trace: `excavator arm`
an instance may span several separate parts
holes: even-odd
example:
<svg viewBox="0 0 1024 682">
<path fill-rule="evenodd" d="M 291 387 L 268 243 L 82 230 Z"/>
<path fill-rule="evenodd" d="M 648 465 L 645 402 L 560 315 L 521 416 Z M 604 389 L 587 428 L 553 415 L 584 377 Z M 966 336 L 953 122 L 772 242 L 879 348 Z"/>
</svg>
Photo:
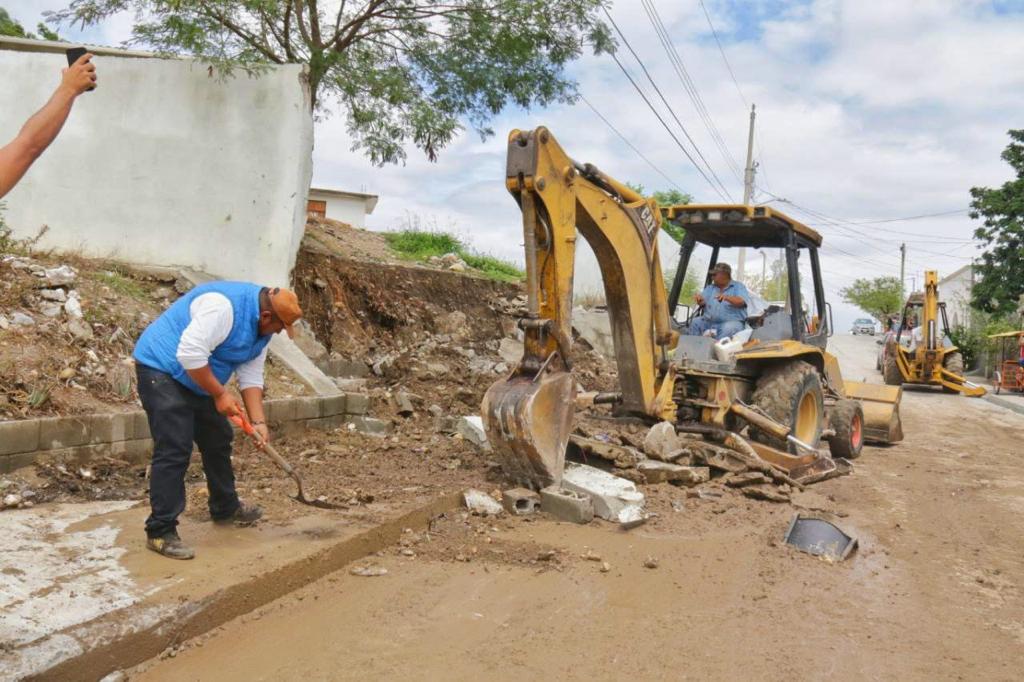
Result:
<svg viewBox="0 0 1024 682">
<path fill-rule="evenodd" d="M 671 399 L 675 371 L 668 361 L 679 335 L 671 328 L 668 302 L 657 247 L 657 233 L 660 227 L 657 205 L 589 164 L 580 164 L 571 159 L 545 127 L 530 132 L 513 130 L 508 139 L 506 186 L 521 207 L 526 264 L 527 314 L 519 323 L 524 333 L 524 356 L 508 377 L 494 384 L 485 395 L 482 411 L 489 439 L 508 476 L 535 489 L 560 482 L 575 403 L 575 382 L 572 378 L 572 335 L 571 318 L 576 238 L 581 234 L 596 254 L 603 280 L 616 355 L 621 393 L 613 398 L 620 412 L 674 420 L 675 406 Z"/>
</svg>

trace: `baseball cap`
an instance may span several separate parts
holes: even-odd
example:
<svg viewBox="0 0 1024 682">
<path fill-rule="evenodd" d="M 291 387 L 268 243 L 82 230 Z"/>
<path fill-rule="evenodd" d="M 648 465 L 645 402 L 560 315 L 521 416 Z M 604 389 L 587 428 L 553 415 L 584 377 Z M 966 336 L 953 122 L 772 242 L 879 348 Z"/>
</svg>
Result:
<svg viewBox="0 0 1024 682">
<path fill-rule="evenodd" d="M 285 330 L 290 338 L 294 337 L 294 331 L 293 326 L 302 316 L 302 311 L 295 293 L 289 289 L 279 288 L 271 288 L 268 293 L 270 304 L 273 311 L 277 316 L 285 325 Z"/>
</svg>

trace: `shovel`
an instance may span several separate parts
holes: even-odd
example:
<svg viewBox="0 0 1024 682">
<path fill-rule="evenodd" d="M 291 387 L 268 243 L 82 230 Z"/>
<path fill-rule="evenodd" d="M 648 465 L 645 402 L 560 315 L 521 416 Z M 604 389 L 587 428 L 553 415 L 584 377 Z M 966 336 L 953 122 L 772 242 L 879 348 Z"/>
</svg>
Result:
<svg viewBox="0 0 1024 682">
<path fill-rule="evenodd" d="M 228 417 L 230 421 L 243 431 L 253 442 L 258 449 L 269 455 L 276 465 L 296 481 L 298 488 L 298 492 L 293 498 L 301 503 L 322 509 L 345 509 L 347 506 L 328 503 L 324 498 L 317 498 L 311 499 L 305 494 L 303 480 L 294 467 L 283 458 L 279 454 L 270 444 L 263 440 L 246 417 L 240 414 Z"/>
</svg>

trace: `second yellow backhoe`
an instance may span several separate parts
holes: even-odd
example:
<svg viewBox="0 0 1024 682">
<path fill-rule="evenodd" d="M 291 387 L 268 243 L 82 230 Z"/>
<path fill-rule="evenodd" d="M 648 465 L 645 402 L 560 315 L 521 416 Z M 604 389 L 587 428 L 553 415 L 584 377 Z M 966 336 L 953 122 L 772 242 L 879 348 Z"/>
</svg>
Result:
<svg viewBox="0 0 1024 682">
<path fill-rule="evenodd" d="M 814 480 L 836 469 L 832 458 L 817 449 L 824 439 L 835 457 L 858 457 L 865 441 L 894 442 L 903 438 L 898 410 L 901 388 L 844 381 L 836 358 L 825 350 L 832 319 L 825 301 L 817 250 L 822 238 L 815 231 L 770 208 L 739 205 L 661 207 L 589 164 L 575 163 L 543 126 L 533 131 L 514 131 L 509 135 L 506 186 L 521 208 L 526 259 L 527 314 L 519 323 L 525 335 L 523 359 L 507 378 L 496 382 L 485 395 L 482 411 L 488 438 L 508 476 L 535 489 L 560 482 L 576 404 L 576 382 L 572 375 L 572 296 L 576 239 L 581 234 L 596 254 L 603 278 L 621 391 L 589 397 L 590 402 L 611 404 L 616 415 L 671 422 L 679 432 L 698 433 L 754 455 L 798 480 Z M 777 248 L 785 253 L 788 283 L 783 302 L 749 317 L 750 339 L 724 358 L 712 338 L 685 334 L 701 309 L 675 320 L 681 286 L 696 245 L 712 249 L 711 264 L 718 261 L 721 250 L 736 247 Z M 678 269 L 670 293 L 666 289 L 656 242 L 662 220 L 669 220 L 685 230 Z M 799 264 L 810 268 L 811 293 L 804 301 Z"/>
<path fill-rule="evenodd" d="M 895 335 L 889 338 L 885 349 L 882 369 L 885 383 L 891 385 L 912 384 L 941 386 L 945 393 L 959 393 L 973 397 L 983 396 L 987 392 L 984 388 L 966 379 L 963 355 L 951 341 L 945 305 L 940 299 L 938 288 L 938 275 L 936 271 L 925 271 L 924 292 L 914 292 L 907 298 L 902 317 L 903 322 Z M 911 335 L 911 344 L 908 348 L 900 342 L 904 334 Z"/>
</svg>

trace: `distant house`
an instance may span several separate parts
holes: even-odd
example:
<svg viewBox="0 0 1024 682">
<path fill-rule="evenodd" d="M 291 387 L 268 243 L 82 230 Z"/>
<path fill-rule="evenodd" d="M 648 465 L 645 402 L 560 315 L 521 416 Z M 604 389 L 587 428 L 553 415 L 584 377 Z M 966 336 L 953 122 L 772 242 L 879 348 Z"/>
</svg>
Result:
<svg viewBox="0 0 1024 682">
<path fill-rule="evenodd" d="M 961 325 L 970 327 L 971 321 L 971 312 L 970 305 L 972 289 L 974 281 L 973 265 L 968 264 L 940 280 L 938 284 L 940 299 L 946 303 L 947 315 L 949 323 L 953 327 Z"/>
<path fill-rule="evenodd" d="M 309 215 L 343 222 L 359 228 L 365 228 L 365 217 L 372 213 L 378 201 L 378 195 L 319 188 L 311 188 L 308 197 L 308 211 Z"/>
</svg>

